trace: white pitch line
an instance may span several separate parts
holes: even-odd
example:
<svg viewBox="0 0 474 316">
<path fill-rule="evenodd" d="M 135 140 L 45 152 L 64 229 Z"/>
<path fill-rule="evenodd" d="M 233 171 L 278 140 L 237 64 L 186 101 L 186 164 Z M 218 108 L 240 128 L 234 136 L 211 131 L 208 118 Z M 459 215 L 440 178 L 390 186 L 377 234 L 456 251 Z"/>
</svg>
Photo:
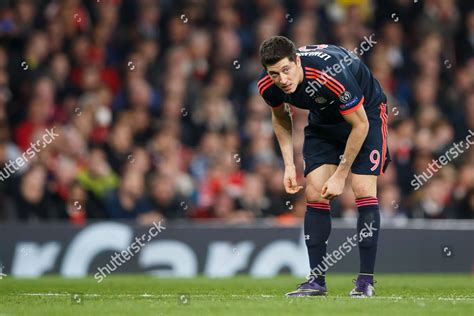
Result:
<svg viewBox="0 0 474 316">
<path fill-rule="evenodd" d="M 136 297 L 153 298 L 177 298 L 181 295 L 189 295 L 190 298 L 225 298 L 225 296 L 214 294 L 189 294 L 185 293 L 167 294 L 93 294 L 89 293 L 85 294 L 77 293 L 20 293 L 18 294 L 9 294 L 13 296 L 17 295 L 24 296 L 49 296 L 64 297 L 78 294 L 84 297 L 121 297 L 132 298 Z M 428 301 L 437 300 L 448 301 L 474 301 L 474 297 L 470 296 L 450 297 L 412 297 L 390 296 L 375 296 L 367 299 L 389 300 L 400 301 L 398 300 Z M 266 298 L 285 297 L 282 295 L 267 295 L 265 294 L 257 295 L 232 294 L 231 298 L 239 298 L 246 299 Z M 353 299 L 347 296 L 333 296 L 312 297 L 310 298 L 332 299 L 330 298 L 345 299 Z"/>
</svg>

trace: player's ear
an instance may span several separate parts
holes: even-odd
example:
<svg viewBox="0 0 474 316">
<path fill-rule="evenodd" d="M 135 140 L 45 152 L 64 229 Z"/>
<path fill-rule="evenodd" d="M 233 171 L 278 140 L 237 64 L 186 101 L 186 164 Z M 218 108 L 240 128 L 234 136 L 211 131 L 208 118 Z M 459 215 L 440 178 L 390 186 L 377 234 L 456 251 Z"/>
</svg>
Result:
<svg viewBox="0 0 474 316">
<path fill-rule="evenodd" d="M 296 55 L 296 57 L 295 61 L 297 66 L 300 66 L 301 64 L 301 60 L 300 56 Z"/>
</svg>

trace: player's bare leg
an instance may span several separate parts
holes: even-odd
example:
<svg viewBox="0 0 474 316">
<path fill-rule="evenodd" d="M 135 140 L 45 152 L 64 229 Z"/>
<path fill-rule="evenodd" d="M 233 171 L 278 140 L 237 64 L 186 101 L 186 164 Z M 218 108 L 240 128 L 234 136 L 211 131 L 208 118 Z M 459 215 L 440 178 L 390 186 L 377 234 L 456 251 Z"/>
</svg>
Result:
<svg viewBox="0 0 474 316">
<path fill-rule="evenodd" d="M 359 212 L 357 224 L 359 248 L 360 260 L 360 268 L 358 277 L 355 282 L 356 286 L 349 294 L 353 297 L 368 297 L 373 296 L 375 292 L 373 276 L 377 249 L 378 235 L 380 227 L 380 217 L 377 196 L 377 176 L 373 175 L 368 175 L 352 174 L 352 189 L 356 198 L 356 202 Z"/>
<path fill-rule="evenodd" d="M 288 297 L 311 296 L 318 296 L 326 294 L 325 273 L 328 268 L 326 264 L 322 262 L 327 249 L 326 243 L 330 233 L 331 227 L 331 221 L 329 205 L 329 201 L 321 197 L 322 188 L 324 184 L 334 172 L 338 166 L 335 165 L 325 164 L 312 171 L 307 175 L 305 193 L 307 204 L 307 210 L 305 214 L 304 228 L 305 242 L 307 246 L 311 272 L 309 280 L 299 285 L 296 290 L 287 294 Z"/>
<path fill-rule="evenodd" d="M 335 171 L 337 169 L 337 165 L 329 164 L 324 164 L 312 171 L 306 176 L 306 181 L 305 196 L 307 202 L 323 202 L 328 203 L 328 200 L 321 197 L 322 188 L 324 184 Z"/>
</svg>

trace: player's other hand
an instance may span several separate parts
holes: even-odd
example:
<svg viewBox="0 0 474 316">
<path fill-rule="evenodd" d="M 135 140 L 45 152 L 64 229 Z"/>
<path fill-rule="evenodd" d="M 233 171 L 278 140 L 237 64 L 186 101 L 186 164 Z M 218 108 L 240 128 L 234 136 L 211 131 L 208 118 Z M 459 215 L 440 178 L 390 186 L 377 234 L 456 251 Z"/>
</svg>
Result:
<svg viewBox="0 0 474 316">
<path fill-rule="evenodd" d="M 342 194 L 345 184 L 345 177 L 339 176 L 337 174 L 333 174 L 326 182 L 323 186 L 322 190 L 321 195 L 324 199 L 326 199 L 330 200 Z"/>
<path fill-rule="evenodd" d="M 303 187 L 298 185 L 296 179 L 296 170 L 294 165 L 292 166 L 287 166 L 285 167 L 284 178 L 284 185 L 286 192 L 290 194 L 294 194 L 300 191 Z"/>
</svg>

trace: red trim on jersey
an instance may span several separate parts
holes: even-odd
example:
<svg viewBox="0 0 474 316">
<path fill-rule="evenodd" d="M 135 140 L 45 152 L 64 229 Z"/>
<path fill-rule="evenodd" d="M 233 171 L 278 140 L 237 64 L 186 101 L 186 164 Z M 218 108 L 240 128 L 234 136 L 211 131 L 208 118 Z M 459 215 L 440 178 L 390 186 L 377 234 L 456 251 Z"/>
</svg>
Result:
<svg viewBox="0 0 474 316">
<path fill-rule="evenodd" d="M 260 84 L 264 81 L 268 80 L 270 77 L 271 76 L 267 75 L 265 76 L 261 79 L 258 81 L 257 85 L 260 86 Z"/>
<path fill-rule="evenodd" d="M 262 88 L 264 86 L 273 80 L 268 76 L 265 78 L 264 78 L 260 81 L 259 82 L 257 86 L 258 86 L 258 87 L 259 92 Z"/>
<path fill-rule="evenodd" d="M 339 96 L 344 90 L 339 87 L 335 82 L 331 80 L 333 78 L 323 73 L 318 73 L 314 71 L 307 70 L 306 72 L 308 76 L 315 76 L 321 78 L 319 82 L 324 85 L 330 85 L 339 92 L 338 93 Z"/>
<path fill-rule="evenodd" d="M 342 93 L 340 92 L 339 92 L 335 86 L 325 79 L 320 76 L 312 74 L 305 77 L 308 79 L 315 79 L 322 84 L 321 80 L 324 80 L 325 82 L 323 85 L 327 87 L 329 89 L 337 96 L 338 96 Z"/>
<path fill-rule="evenodd" d="M 317 78 L 319 83 L 328 87 L 332 87 L 333 88 L 332 90 L 333 92 L 336 91 L 335 93 L 338 97 L 343 92 L 336 84 L 328 79 L 327 74 L 326 76 L 319 74 L 318 74 L 311 72 L 311 74 L 308 70 L 308 77 L 306 78 L 311 78 L 315 77 Z"/>
<path fill-rule="evenodd" d="M 386 152 L 387 140 L 388 129 L 387 126 L 388 116 L 386 112 L 386 104 L 382 103 L 381 102 L 380 109 L 380 117 L 382 122 L 381 126 L 382 140 L 382 157 L 381 164 L 380 175 L 383 175 L 383 168 L 384 170 Z"/>
<path fill-rule="evenodd" d="M 334 77 L 330 76 L 323 72 L 317 69 L 309 67 L 305 67 L 305 68 L 308 72 L 312 72 L 322 76 L 326 79 L 330 81 L 337 87 L 340 92 L 341 93 L 346 90 L 344 86 L 337 80 Z"/>
<path fill-rule="evenodd" d="M 260 94 L 263 96 L 264 91 L 268 88 L 274 84 L 273 80 L 270 79 L 270 82 L 262 84 L 262 86 L 259 90 Z"/>
<path fill-rule="evenodd" d="M 342 92 L 346 90 L 344 86 L 338 80 L 324 72 L 321 71 L 317 69 L 306 67 L 309 69 L 307 70 L 313 71 L 317 73 L 326 77 L 334 83 L 340 88 Z"/>
<path fill-rule="evenodd" d="M 364 96 L 362 96 L 362 98 L 357 105 L 349 109 L 342 111 L 339 112 L 343 115 L 346 115 L 352 113 L 362 106 L 363 103 L 365 99 L 364 100 Z"/>
<path fill-rule="evenodd" d="M 273 80 L 269 77 L 265 79 L 265 80 L 258 84 L 258 88 L 259 90 L 265 85 L 271 81 Z"/>
</svg>

